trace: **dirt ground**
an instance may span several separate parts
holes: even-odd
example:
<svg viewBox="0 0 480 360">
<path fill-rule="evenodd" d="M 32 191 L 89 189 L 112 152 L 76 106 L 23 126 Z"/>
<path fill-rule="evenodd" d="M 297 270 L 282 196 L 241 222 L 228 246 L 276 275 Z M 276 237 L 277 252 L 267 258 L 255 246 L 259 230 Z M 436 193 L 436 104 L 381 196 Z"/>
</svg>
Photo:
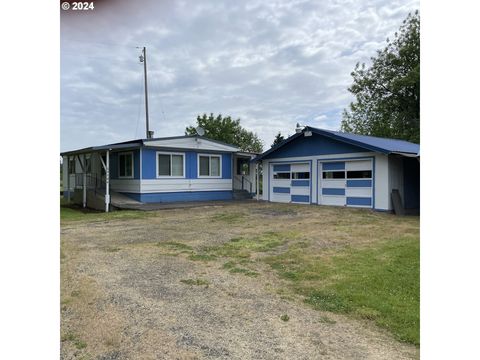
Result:
<svg viewBox="0 0 480 360">
<path fill-rule="evenodd" d="M 313 310 L 299 298 L 283 292 L 284 283 L 260 258 L 282 250 L 287 244 L 248 254 L 249 273 L 231 272 L 225 264 L 231 259 L 226 256 L 208 256 L 208 249 L 225 243 L 236 237 L 253 236 L 270 231 L 290 233 L 293 241 L 308 241 L 313 250 L 321 251 L 370 242 L 376 230 L 370 222 L 398 223 L 392 231 L 401 232 L 410 226 L 408 221 L 399 225 L 396 217 L 364 210 L 282 204 L 246 203 L 149 212 L 142 218 L 97 220 L 93 215 L 86 220 L 61 222 L 61 359 L 369 359 L 418 359 L 418 349 L 414 346 L 396 341 L 389 333 L 366 321 L 354 320 L 345 316 Z M 346 225 L 337 219 L 355 217 L 364 225 L 354 237 L 338 230 Z"/>
</svg>

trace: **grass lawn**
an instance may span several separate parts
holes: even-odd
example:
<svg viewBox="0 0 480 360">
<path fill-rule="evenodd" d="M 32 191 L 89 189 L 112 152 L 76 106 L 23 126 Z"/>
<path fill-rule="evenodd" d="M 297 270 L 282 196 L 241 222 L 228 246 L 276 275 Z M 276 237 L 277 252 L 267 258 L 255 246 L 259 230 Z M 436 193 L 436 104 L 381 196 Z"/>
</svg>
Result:
<svg viewBox="0 0 480 360">
<path fill-rule="evenodd" d="M 292 249 L 279 255 L 264 259 L 281 277 L 290 280 L 295 292 L 305 297 L 305 302 L 317 309 L 350 315 L 375 321 L 377 325 L 387 328 L 400 340 L 419 345 L 419 242 L 417 236 L 404 236 L 387 242 L 383 242 L 363 248 L 349 248 L 327 255 L 308 252 L 303 249 Z"/>
<path fill-rule="evenodd" d="M 419 217 L 401 217 L 359 209 L 308 206 L 288 204 L 269 204 L 252 202 L 251 204 L 237 204 L 215 208 L 187 209 L 176 212 L 162 211 L 143 212 L 139 211 L 120 211 L 109 213 L 84 211 L 61 203 L 61 223 L 90 222 L 118 220 L 149 219 L 157 224 L 155 229 L 166 241 L 155 241 L 155 249 L 163 254 L 179 256 L 206 267 L 215 266 L 234 276 L 246 276 L 260 282 L 272 277 L 277 279 L 270 284 L 276 293 L 294 301 L 298 300 L 317 310 L 343 314 L 367 322 L 372 322 L 392 333 L 398 340 L 419 346 Z M 209 287 L 209 279 L 191 277 L 180 280 L 184 285 Z M 166 222 L 171 216 L 176 222 Z"/>
</svg>

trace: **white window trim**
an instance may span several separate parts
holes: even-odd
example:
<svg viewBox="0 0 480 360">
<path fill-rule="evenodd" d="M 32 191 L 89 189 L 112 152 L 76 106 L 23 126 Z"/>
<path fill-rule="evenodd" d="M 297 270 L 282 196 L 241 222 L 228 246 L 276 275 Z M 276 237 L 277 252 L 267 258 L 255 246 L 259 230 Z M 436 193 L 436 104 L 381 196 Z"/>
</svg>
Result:
<svg viewBox="0 0 480 360">
<path fill-rule="evenodd" d="M 171 152 L 157 151 L 156 154 L 156 178 L 159 179 L 184 179 L 186 176 L 186 164 L 185 153 L 177 152 Z M 183 176 L 163 175 L 159 175 L 158 172 L 159 167 L 158 160 L 159 162 L 158 155 L 170 155 L 170 167 L 170 171 L 172 171 L 172 157 L 171 155 L 177 155 L 182 156 L 183 162 Z"/>
<path fill-rule="evenodd" d="M 121 179 L 133 179 L 134 177 L 135 170 L 134 167 L 134 161 L 135 163 L 133 151 L 129 151 L 131 152 L 124 152 L 118 153 L 118 178 Z M 121 176 L 120 173 L 120 156 L 122 155 L 131 155 L 132 159 L 132 175 L 130 176 Z"/>
<path fill-rule="evenodd" d="M 198 153 L 197 156 L 197 177 L 200 178 L 214 178 L 218 179 L 222 178 L 222 154 L 214 154 L 202 153 Z M 219 158 L 219 176 L 205 175 L 200 175 L 200 159 L 201 155 L 203 157 L 209 157 L 209 171 L 211 175 L 211 168 L 212 170 L 211 163 L 211 157 L 215 157 Z"/>
</svg>

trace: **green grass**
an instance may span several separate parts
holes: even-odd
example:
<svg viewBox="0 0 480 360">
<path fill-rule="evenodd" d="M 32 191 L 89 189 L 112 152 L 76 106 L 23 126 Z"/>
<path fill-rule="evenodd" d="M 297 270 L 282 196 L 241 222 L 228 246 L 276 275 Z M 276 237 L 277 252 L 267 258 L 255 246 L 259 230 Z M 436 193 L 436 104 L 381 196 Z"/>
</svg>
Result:
<svg viewBox="0 0 480 360">
<path fill-rule="evenodd" d="M 75 334 L 71 333 L 68 333 L 61 336 L 61 341 L 63 342 L 68 341 L 72 342 L 77 349 L 80 350 L 86 347 L 87 345 L 84 341 L 80 340 Z"/>
<path fill-rule="evenodd" d="M 288 322 L 290 318 L 287 314 L 285 314 L 281 316 L 280 319 L 285 322 Z"/>
<path fill-rule="evenodd" d="M 181 282 L 188 285 L 203 286 L 209 287 L 207 286 L 211 283 L 207 280 L 201 279 L 183 279 L 179 281 Z"/>
<path fill-rule="evenodd" d="M 212 261 L 216 259 L 216 256 L 211 254 L 192 254 L 187 258 L 194 261 Z"/>
<path fill-rule="evenodd" d="M 103 221 L 121 219 L 140 219 L 155 216 L 155 212 L 151 212 L 132 210 L 123 210 L 115 211 L 107 213 L 100 211 L 88 209 L 84 209 L 79 206 L 67 203 L 65 199 L 61 198 L 60 207 L 60 217 L 61 221 Z"/>
<path fill-rule="evenodd" d="M 399 340 L 419 345 L 419 241 L 418 236 L 409 235 L 361 248 L 348 248 L 330 256 L 313 254 L 298 248 L 286 252 L 280 255 L 270 257 L 265 260 L 282 278 L 289 279 L 295 292 L 305 296 L 305 301 L 315 309 L 347 314 L 357 317 L 372 320 L 378 325 L 391 331 Z"/>
<path fill-rule="evenodd" d="M 235 212 L 233 213 L 222 213 L 216 214 L 211 218 L 214 219 L 212 220 L 225 222 L 230 224 L 238 222 L 244 220 L 245 214 L 240 212 Z"/>
<path fill-rule="evenodd" d="M 210 247 L 205 249 L 208 253 L 223 257 L 240 258 L 249 258 L 253 252 L 265 252 L 275 248 L 284 244 L 291 235 L 289 234 L 282 234 L 274 232 L 264 232 L 266 233 L 251 237 L 233 237 L 230 241 L 218 246 Z"/>
<path fill-rule="evenodd" d="M 190 246 L 183 243 L 172 241 L 169 241 L 165 242 L 159 242 L 155 245 L 162 247 L 165 247 L 169 249 L 178 251 L 183 252 L 189 252 L 193 250 L 194 249 Z"/>
</svg>

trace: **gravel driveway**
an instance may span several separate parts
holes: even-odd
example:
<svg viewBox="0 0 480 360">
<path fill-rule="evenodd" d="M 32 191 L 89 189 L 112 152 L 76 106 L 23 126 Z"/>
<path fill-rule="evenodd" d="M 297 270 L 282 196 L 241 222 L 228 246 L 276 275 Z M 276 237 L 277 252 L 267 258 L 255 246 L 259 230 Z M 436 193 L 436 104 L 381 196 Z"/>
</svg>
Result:
<svg viewBox="0 0 480 360">
<path fill-rule="evenodd" d="M 62 333 L 61 359 L 375 359 L 405 359 L 418 358 L 418 348 L 394 340 L 391 335 L 368 322 L 353 320 L 344 316 L 316 311 L 310 308 L 298 299 L 285 296 L 279 291 L 283 282 L 263 263 L 255 263 L 255 271 L 250 274 L 227 272 L 225 264 L 229 259 L 192 256 L 192 250 L 223 243 L 232 237 L 247 233 L 254 234 L 265 230 L 265 224 L 278 231 L 296 226 L 302 227 L 306 211 L 310 219 L 319 210 L 255 203 L 250 204 L 236 204 L 208 207 L 158 211 L 139 219 L 95 220 L 64 222 L 61 228 L 61 289 Z"/>
</svg>

